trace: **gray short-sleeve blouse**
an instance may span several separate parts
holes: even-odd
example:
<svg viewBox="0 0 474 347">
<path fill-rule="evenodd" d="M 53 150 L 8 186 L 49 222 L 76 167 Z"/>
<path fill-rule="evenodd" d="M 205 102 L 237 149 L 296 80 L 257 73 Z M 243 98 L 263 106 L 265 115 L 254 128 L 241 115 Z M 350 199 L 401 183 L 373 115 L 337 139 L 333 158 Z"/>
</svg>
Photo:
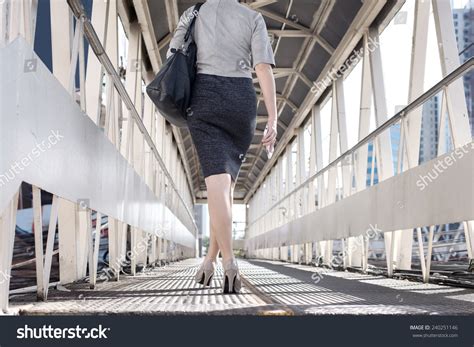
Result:
<svg viewBox="0 0 474 347">
<path fill-rule="evenodd" d="M 275 67 L 275 61 L 273 51 L 264 20 L 261 14 L 243 5 L 239 4 L 237 0 L 207 0 L 202 6 L 197 16 L 194 31 L 194 38 L 198 47 L 197 62 L 197 72 L 230 77 L 243 77 L 252 78 L 251 69 L 260 63 L 266 63 Z M 182 45 L 186 31 L 195 15 L 193 11 L 194 6 L 187 9 L 181 17 L 176 30 L 170 43 L 170 48 L 167 53 L 167 59 L 171 54 L 171 48 L 178 48 Z"/>
</svg>

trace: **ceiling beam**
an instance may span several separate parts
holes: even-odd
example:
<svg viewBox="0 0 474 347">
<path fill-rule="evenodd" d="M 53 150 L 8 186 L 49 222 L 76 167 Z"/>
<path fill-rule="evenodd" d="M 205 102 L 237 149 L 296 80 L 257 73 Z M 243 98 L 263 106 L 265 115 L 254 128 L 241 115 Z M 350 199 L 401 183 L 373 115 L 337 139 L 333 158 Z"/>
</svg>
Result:
<svg viewBox="0 0 474 347">
<path fill-rule="evenodd" d="M 324 38 L 317 34 L 312 33 L 310 29 L 304 26 L 289 19 L 283 17 L 270 11 L 262 9 L 257 9 L 261 14 L 271 19 L 287 25 L 295 28 L 309 35 L 314 39 L 331 55 L 334 53 L 335 48 L 324 39 Z"/>
<path fill-rule="evenodd" d="M 251 150 L 257 148 L 258 148 L 259 144 L 251 144 L 249 148 Z"/>
<path fill-rule="evenodd" d="M 157 72 L 162 64 L 162 62 L 155 36 L 151 15 L 149 9 L 147 0 L 133 0 L 133 4 L 135 8 L 135 10 L 145 44 L 152 66 L 154 72 Z"/>
<path fill-rule="evenodd" d="M 177 3 L 177 0 L 165 0 L 165 5 L 167 16 L 168 22 L 168 26 L 170 33 L 173 33 L 174 31 L 177 27 L 179 20 L 179 15 Z"/>
<path fill-rule="evenodd" d="M 268 115 L 257 116 L 256 123 L 258 124 L 267 123 L 268 119 Z M 289 127 L 280 119 L 278 119 L 277 122 L 278 125 L 285 130 Z M 259 145 L 255 144 L 253 145 L 256 146 L 252 148 L 258 148 Z"/>
<path fill-rule="evenodd" d="M 313 21 L 311 25 L 312 33 L 319 33 L 325 25 L 334 5 L 334 1 L 324 0 L 323 1 L 313 16 Z M 309 58 L 309 55 L 317 41 L 312 36 L 305 39 L 295 60 L 294 67 L 296 71 L 301 72 L 306 63 Z M 297 81 L 297 77 L 292 74 L 287 80 L 282 94 L 291 95 Z M 290 136 L 291 139 L 294 133 L 294 129 L 289 129 L 285 128 L 283 134 L 279 135 L 280 139 L 278 141 L 285 136 Z M 278 119 L 286 104 L 283 100 L 282 102 L 277 103 L 278 113 Z M 262 156 L 264 152 L 264 146 L 261 146 L 257 153 Z M 251 171 L 259 169 L 254 165 L 251 170 Z M 289 6 L 287 16 L 291 9 Z M 285 26 L 283 23 L 283 30 Z"/>
<path fill-rule="evenodd" d="M 311 88 L 315 85 L 309 80 L 310 79 L 305 76 L 307 75 L 305 75 L 300 71 L 296 72 L 296 73 L 301 80 L 310 88 Z"/>
<path fill-rule="evenodd" d="M 268 29 L 268 33 L 280 37 L 292 38 L 299 37 L 311 37 L 315 38 L 317 36 L 316 35 L 306 31 L 296 29 L 292 30 L 286 30 Z"/>
<path fill-rule="evenodd" d="M 158 48 L 160 51 L 166 47 L 171 41 L 172 37 L 172 33 L 168 33 L 165 37 L 158 42 Z"/>
<path fill-rule="evenodd" d="M 276 99 L 282 101 L 283 101 L 290 106 L 293 110 L 295 113 L 297 109 L 298 111 L 298 106 L 295 104 L 285 96 L 281 94 L 277 93 L 276 95 Z M 264 96 L 261 94 L 258 95 L 258 100 L 264 101 Z"/>
<path fill-rule="evenodd" d="M 343 38 L 331 58 L 322 71 L 316 80 L 317 81 L 325 77 L 333 66 L 339 66 L 344 62 L 361 39 L 364 33 L 374 20 L 385 4 L 385 0 L 380 0 L 375 2 L 365 1 L 355 17 Z M 294 131 L 303 123 L 310 111 L 322 94 L 321 92 L 315 93 L 309 91 L 302 104 L 289 125 L 290 131 L 285 132 L 275 148 L 274 154 L 271 159 L 266 162 L 257 179 L 253 182 L 252 187 L 248 192 L 244 200 L 247 203 L 275 164 L 277 159 L 287 146 L 293 137 Z"/>
<path fill-rule="evenodd" d="M 255 9 L 263 7 L 271 4 L 277 2 L 277 0 L 257 0 L 253 2 L 249 4 L 248 3 L 248 8 L 249 7 L 255 10 Z"/>
</svg>

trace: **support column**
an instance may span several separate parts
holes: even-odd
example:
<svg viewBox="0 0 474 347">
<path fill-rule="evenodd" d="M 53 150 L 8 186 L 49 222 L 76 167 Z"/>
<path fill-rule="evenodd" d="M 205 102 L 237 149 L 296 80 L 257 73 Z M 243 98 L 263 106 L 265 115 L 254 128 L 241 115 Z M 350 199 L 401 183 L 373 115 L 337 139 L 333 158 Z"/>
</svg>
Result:
<svg viewBox="0 0 474 347">
<path fill-rule="evenodd" d="M 430 11 L 430 1 L 417 1 L 415 5 L 415 12 L 411 63 L 408 102 L 411 103 L 424 92 L 425 69 L 427 45 L 428 30 Z M 422 107 L 419 107 L 402 119 L 401 129 L 406 129 L 404 144 L 400 143 L 400 150 L 405 147 L 407 152 L 402 154 L 403 162 L 403 171 L 417 166 L 419 161 L 419 151 L 422 116 Z M 395 234 L 397 239 L 394 256 L 397 262 L 398 269 L 410 270 L 412 262 L 413 234 L 413 229 L 395 231 Z M 402 134 L 405 131 L 401 130 Z"/>
<path fill-rule="evenodd" d="M 1 211 L 0 218 L 0 313 L 3 312 L 7 313 L 9 300 L 9 289 L 10 285 L 11 271 L 13 252 L 15 235 L 16 221 L 16 217 L 19 193 L 16 193 L 12 199 L 8 207 L 3 211 Z"/>
<path fill-rule="evenodd" d="M 292 153 L 291 144 L 289 144 L 286 150 L 286 156 L 287 160 L 286 162 L 287 166 L 286 173 L 286 195 L 293 189 L 293 182 Z M 290 256 L 288 260 L 288 247 L 284 255 L 285 260 L 292 262 L 294 261 L 294 252 L 293 245 L 289 245 Z M 286 210 L 286 222 L 288 222 L 291 217 L 291 198 L 289 204 L 287 201 Z"/>
<path fill-rule="evenodd" d="M 58 221 L 59 235 L 58 233 L 59 246 L 60 282 L 63 284 L 72 282 L 80 278 L 78 272 L 82 267 L 84 263 L 78 258 L 78 249 L 87 250 L 87 243 L 85 239 L 78 239 L 78 234 L 86 235 L 85 223 L 81 223 L 76 213 L 79 204 L 60 198 L 58 202 L 59 204 Z M 53 67 L 53 73 L 66 90 L 70 90 L 71 60 L 70 50 L 72 42 L 72 16 L 66 2 L 58 2 L 54 1 L 50 3 L 51 18 L 55 18 L 51 22 L 52 65 Z M 87 205 L 87 196 L 81 204 L 83 206 Z"/>
<path fill-rule="evenodd" d="M 370 130 L 370 118 L 372 99 L 371 90 L 372 92 L 368 40 L 368 35 L 367 32 L 364 36 L 363 41 L 364 47 L 363 52 L 360 101 L 359 123 L 358 140 L 360 141 L 368 135 Z M 356 192 L 366 189 L 368 153 L 368 144 L 358 149 L 357 153 L 355 155 L 355 161 L 354 166 L 355 174 Z M 363 269 L 365 272 L 368 259 L 364 248 L 362 250 L 358 248 L 349 259 L 349 263 L 353 264 L 357 264 L 356 256 L 360 253 Z M 356 247 L 356 238 L 348 238 L 348 248 Z M 366 243 L 364 237 L 362 237 L 362 243 L 365 248 Z"/>
<path fill-rule="evenodd" d="M 321 170 L 323 167 L 322 135 L 321 114 L 320 105 L 315 105 L 312 109 L 312 138 L 314 138 L 313 144 L 314 148 L 314 156 L 315 170 Z M 317 178 L 317 205 L 316 209 L 320 209 L 324 206 L 326 202 L 325 191 L 326 182 L 325 181 L 324 175 L 319 175 Z M 325 241 L 320 241 L 316 243 L 317 258 L 318 256 L 319 258 L 324 256 L 324 251 Z"/>
<path fill-rule="evenodd" d="M 382 64 L 382 59 L 380 49 L 371 50 L 369 55 L 370 61 L 372 92 L 373 90 L 376 123 L 376 127 L 380 127 L 388 118 L 388 113 L 386 103 L 386 97 L 383 73 Z M 393 164 L 391 140 L 389 131 L 385 131 L 376 138 L 374 145 L 375 149 L 374 154 L 377 158 L 377 164 L 379 181 L 382 181 L 393 176 L 394 172 Z M 395 260 L 393 252 L 394 247 L 393 240 L 393 232 L 388 232 L 384 231 L 384 238 L 386 253 L 388 276 L 391 277 L 393 273 L 393 265 Z M 370 29 L 369 34 L 370 39 L 379 46 L 379 36 L 376 29 Z"/>
<path fill-rule="evenodd" d="M 433 0 L 433 11 L 435 22 L 443 78 L 460 65 L 452 15 L 452 9 L 449 1 Z M 447 103 L 447 107 L 452 138 L 455 149 L 472 141 L 467 105 L 464 90 L 463 79 L 458 79 L 445 89 L 445 94 Z M 464 221 L 463 223 L 469 257 L 470 259 L 474 259 L 474 221 Z"/>
</svg>

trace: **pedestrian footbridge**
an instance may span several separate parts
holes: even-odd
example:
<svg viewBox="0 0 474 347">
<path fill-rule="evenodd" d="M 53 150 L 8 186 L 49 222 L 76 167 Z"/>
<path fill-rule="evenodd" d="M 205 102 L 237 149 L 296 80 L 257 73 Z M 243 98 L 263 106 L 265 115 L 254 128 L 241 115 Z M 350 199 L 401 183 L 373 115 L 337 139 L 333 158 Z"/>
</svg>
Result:
<svg viewBox="0 0 474 347">
<path fill-rule="evenodd" d="M 255 137 L 243 160 L 234 195 L 236 205 L 244 206 L 245 218 L 242 237 L 236 236 L 235 246 L 245 284 L 241 295 L 221 295 L 219 271 L 210 288 L 200 288 L 192 281 L 203 251 L 206 189 L 198 158 L 188 130 L 167 123 L 143 91 L 164 62 L 169 43 L 183 11 L 196 2 L 185 0 L 75 0 L 59 1 L 5 0 L 0 2 L 0 311 L 13 314 L 114 313 L 161 314 L 193 314 L 198 313 L 276 315 L 335 314 L 474 314 L 474 261 L 474 118 L 473 31 L 464 28 L 474 19 L 473 8 L 452 8 L 451 1 L 355 0 L 247 0 L 242 3 L 263 14 L 275 53 L 279 135 L 274 154 L 269 160 L 261 143 L 267 116 L 257 79 L 254 83 L 259 101 Z"/>
</svg>

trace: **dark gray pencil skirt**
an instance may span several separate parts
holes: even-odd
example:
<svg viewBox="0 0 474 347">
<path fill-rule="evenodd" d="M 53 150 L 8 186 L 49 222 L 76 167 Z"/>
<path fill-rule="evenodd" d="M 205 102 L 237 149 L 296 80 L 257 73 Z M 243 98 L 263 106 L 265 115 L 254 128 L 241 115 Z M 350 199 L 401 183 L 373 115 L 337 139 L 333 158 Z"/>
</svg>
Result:
<svg viewBox="0 0 474 347">
<path fill-rule="evenodd" d="M 256 93 L 251 79 L 242 77 L 229 77 L 206 74 L 197 74 L 193 89 L 190 107 L 188 114 L 188 126 L 193 141 L 196 148 L 204 177 L 224 173 L 229 173 L 233 181 L 236 181 L 241 165 L 245 160 L 245 156 L 249 148 L 255 132 L 257 107 Z"/>
</svg>

